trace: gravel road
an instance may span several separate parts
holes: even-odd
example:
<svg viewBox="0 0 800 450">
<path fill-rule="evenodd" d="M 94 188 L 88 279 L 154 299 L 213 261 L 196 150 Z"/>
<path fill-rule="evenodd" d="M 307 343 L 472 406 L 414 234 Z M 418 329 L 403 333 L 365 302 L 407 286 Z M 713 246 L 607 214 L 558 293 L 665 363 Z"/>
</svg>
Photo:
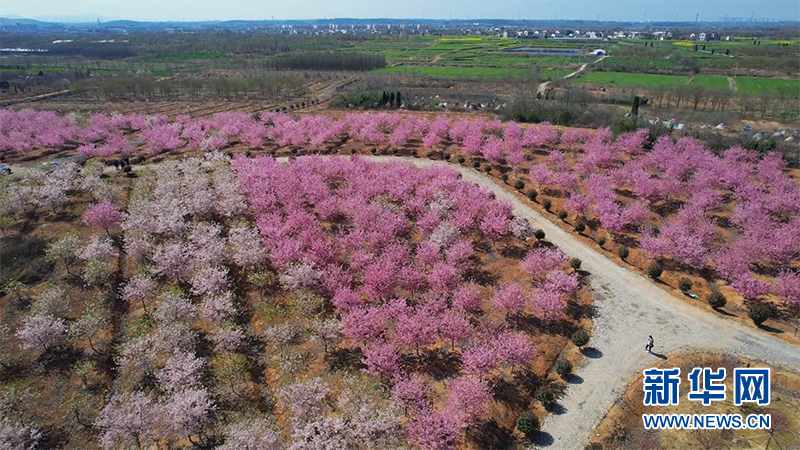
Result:
<svg viewBox="0 0 800 450">
<path fill-rule="evenodd" d="M 575 450 L 582 449 L 588 441 L 590 434 L 625 388 L 632 376 L 660 361 L 657 357 L 643 351 L 648 335 L 653 335 L 655 340 L 654 353 L 665 357 L 679 350 L 699 350 L 730 353 L 762 361 L 794 371 L 800 370 L 800 349 L 765 333 L 725 319 L 706 310 L 692 306 L 658 287 L 651 281 L 618 265 L 557 226 L 526 205 L 486 175 L 472 169 L 442 162 L 411 158 L 369 157 L 377 161 L 396 161 L 400 159 L 421 167 L 444 164 L 461 171 L 463 177 L 495 193 L 498 198 L 508 200 L 514 207 L 515 213 L 530 220 L 534 226 L 544 230 L 547 239 L 571 256 L 582 259 L 582 269 L 590 273 L 590 280 L 597 312 L 590 346 L 593 350 L 576 371 L 576 379 L 582 381 L 570 385 L 557 413 L 552 414 L 544 421 L 539 441 L 534 449 Z"/>
</svg>

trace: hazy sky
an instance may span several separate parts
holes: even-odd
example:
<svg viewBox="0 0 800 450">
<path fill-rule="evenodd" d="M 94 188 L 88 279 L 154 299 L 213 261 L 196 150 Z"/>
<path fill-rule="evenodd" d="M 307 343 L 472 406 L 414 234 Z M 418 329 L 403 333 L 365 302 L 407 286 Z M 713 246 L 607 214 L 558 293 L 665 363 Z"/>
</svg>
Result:
<svg viewBox="0 0 800 450">
<path fill-rule="evenodd" d="M 715 21 L 725 17 L 751 17 L 800 21 L 800 1 L 796 0 L 585 0 L 333 0 L 74 0 L 0 0 L 0 16 L 16 16 L 49 20 L 68 17 L 143 20 L 168 21 L 251 19 L 302 19 L 344 17 L 363 18 L 451 18 L 477 19 L 481 18 L 564 19 L 586 19 L 637 21 L 644 20 L 673 21 L 694 21 L 697 13 L 700 21 Z"/>
</svg>

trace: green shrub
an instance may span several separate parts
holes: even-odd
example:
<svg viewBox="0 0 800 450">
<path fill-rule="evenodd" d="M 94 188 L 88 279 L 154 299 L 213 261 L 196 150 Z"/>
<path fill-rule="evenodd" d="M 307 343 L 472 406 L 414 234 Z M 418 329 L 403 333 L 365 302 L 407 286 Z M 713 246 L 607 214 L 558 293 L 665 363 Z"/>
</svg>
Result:
<svg viewBox="0 0 800 450">
<path fill-rule="evenodd" d="M 473 168 L 475 169 L 479 169 L 480 167 L 480 162 L 476 161 L 473 164 Z"/>
<path fill-rule="evenodd" d="M 629 250 L 625 247 L 620 247 L 618 251 L 618 256 L 624 261 L 628 258 L 629 254 Z"/>
<path fill-rule="evenodd" d="M 575 270 L 579 270 L 582 264 L 582 263 L 581 259 L 577 258 L 571 258 L 569 262 L 571 268 Z"/>
<path fill-rule="evenodd" d="M 501 175 L 501 179 L 505 182 L 507 182 L 509 177 L 508 174 L 504 173 Z"/>
<path fill-rule="evenodd" d="M 680 278 L 679 283 L 679 289 L 683 292 L 687 292 L 691 290 L 693 285 L 693 284 L 690 279 L 684 278 Z"/>
<path fill-rule="evenodd" d="M 663 269 L 658 263 L 654 262 L 648 266 L 647 272 L 650 277 L 656 279 L 660 277 L 663 273 Z"/>
<path fill-rule="evenodd" d="M 533 189 L 529 191 L 527 195 L 528 197 L 531 201 L 536 201 L 538 194 L 538 192 L 534 189 Z"/>
<path fill-rule="evenodd" d="M 555 396 L 553 392 L 549 389 L 545 387 L 541 387 L 536 390 L 534 395 L 537 400 L 544 404 L 552 404 L 555 400 Z"/>
<path fill-rule="evenodd" d="M 601 237 L 599 238 L 598 238 L 597 242 L 599 246 L 604 247 L 602 246 L 606 243 L 606 239 L 605 237 Z"/>
<path fill-rule="evenodd" d="M 524 434 L 528 438 L 532 437 L 535 433 L 539 431 L 540 427 L 540 423 L 537 417 L 527 412 L 523 412 L 516 420 L 516 426 L 518 430 Z"/>
<path fill-rule="evenodd" d="M 370 151 L 373 155 L 377 153 L 377 148 L 373 147 Z"/>
<path fill-rule="evenodd" d="M 727 302 L 727 300 L 723 294 L 717 291 L 715 291 L 707 296 L 707 301 L 712 308 L 716 309 L 721 308 L 725 306 Z"/>
<path fill-rule="evenodd" d="M 572 373 L 573 368 L 572 364 L 568 361 L 563 359 L 559 359 L 556 363 L 554 368 L 556 372 L 561 378 L 566 380 Z"/>
<path fill-rule="evenodd" d="M 567 218 L 568 214 L 565 210 L 560 210 L 557 214 L 557 215 L 561 220 L 565 220 Z"/>
<path fill-rule="evenodd" d="M 579 348 L 583 347 L 588 343 L 590 338 L 588 334 L 584 330 L 579 330 L 572 335 L 571 339 L 574 344 Z"/>
<path fill-rule="evenodd" d="M 543 230 L 539 229 L 537 229 L 533 233 L 537 240 L 541 240 L 545 238 L 545 233 Z"/>
<path fill-rule="evenodd" d="M 755 303 L 750 306 L 748 311 L 748 315 L 755 324 L 759 326 L 763 324 L 769 317 L 769 311 L 766 305 L 759 303 Z"/>
<path fill-rule="evenodd" d="M 586 226 L 584 222 L 579 220 L 574 224 L 574 228 L 578 233 L 582 233 L 585 230 Z"/>
<path fill-rule="evenodd" d="M 490 164 L 486 164 L 485 166 L 484 164 L 484 170 L 486 173 L 490 173 L 492 169 L 492 166 Z"/>
<path fill-rule="evenodd" d="M 515 189 L 522 191 L 524 189 L 525 185 L 525 183 L 521 180 L 517 180 L 514 184 Z"/>
<path fill-rule="evenodd" d="M 448 161 L 450 160 L 452 155 L 449 153 L 444 153 L 444 159 Z"/>
<path fill-rule="evenodd" d="M 550 211 L 551 207 L 552 207 L 552 203 L 549 199 L 545 199 L 542 203 L 546 211 Z"/>
<path fill-rule="evenodd" d="M 457 161 L 460 163 L 458 164 L 462 164 L 466 161 L 465 157 L 461 156 L 460 155 L 457 159 Z"/>
</svg>

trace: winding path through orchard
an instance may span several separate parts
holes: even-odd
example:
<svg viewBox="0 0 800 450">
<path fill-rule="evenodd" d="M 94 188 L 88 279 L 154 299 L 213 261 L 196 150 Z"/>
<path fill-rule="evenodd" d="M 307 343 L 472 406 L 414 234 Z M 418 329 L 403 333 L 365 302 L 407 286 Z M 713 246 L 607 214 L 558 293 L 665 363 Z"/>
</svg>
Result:
<svg viewBox="0 0 800 450">
<path fill-rule="evenodd" d="M 530 220 L 534 226 L 544 230 L 548 240 L 571 256 L 582 259 L 582 268 L 591 274 L 590 279 L 596 310 L 591 346 L 595 351 L 593 357 L 587 357 L 575 374 L 583 380 L 580 384 L 571 384 L 560 402 L 562 408 L 544 421 L 540 441 L 534 448 L 546 448 L 550 450 L 573 450 L 581 448 L 588 442 L 590 434 L 623 391 L 632 376 L 659 360 L 642 350 L 648 335 L 655 337 L 655 353 L 668 355 L 676 351 L 694 349 L 739 355 L 796 371 L 800 368 L 800 349 L 760 331 L 724 319 L 712 313 L 681 301 L 643 277 L 618 265 L 545 218 L 487 176 L 472 169 L 442 162 L 421 159 L 373 156 L 367 158 L 374 161 L 406 161 L 420 167 L 443 165 L 458 168 L 465 180 L 471 181 L 491 191 L 499 198 L 511 202 L 516 214 Z"/>
</svg>

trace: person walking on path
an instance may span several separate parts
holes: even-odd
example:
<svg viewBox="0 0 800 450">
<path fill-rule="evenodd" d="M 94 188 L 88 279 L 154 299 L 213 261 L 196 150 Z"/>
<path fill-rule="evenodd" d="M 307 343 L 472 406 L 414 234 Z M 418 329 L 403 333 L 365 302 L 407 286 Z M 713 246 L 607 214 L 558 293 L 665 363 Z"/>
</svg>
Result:
<svg viewBox="0 0 800 450">
<path fill-rule="evenodd" d="M 652 349 L 654 345 L 654 340 L 651 334 L 650 336 L 649 334 L 647 344 L 645 345 L 645 349 L 648 353 L 652 353 Z"/>
</svg>

